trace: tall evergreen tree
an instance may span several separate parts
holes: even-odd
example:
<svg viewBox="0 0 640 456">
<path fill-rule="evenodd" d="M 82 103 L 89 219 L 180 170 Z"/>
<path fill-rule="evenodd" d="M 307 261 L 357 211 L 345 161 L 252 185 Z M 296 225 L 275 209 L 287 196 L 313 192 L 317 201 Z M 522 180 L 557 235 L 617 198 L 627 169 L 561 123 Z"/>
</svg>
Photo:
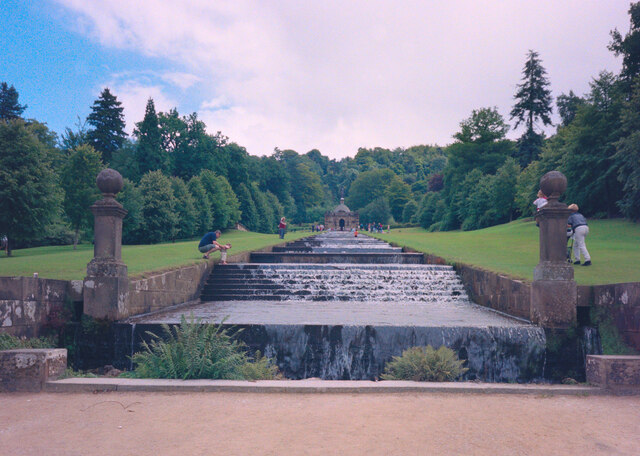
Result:
<svg viewBox="0 0 640 456">
<path fill-rule="evenodd" d="M 518 143 L 518 160 L 523 167 L 538 157 L 540 150 L 541 136 L 535 130 L 536 125 L 540 120 L 544 126 L 551 125 L 552 101 L 551 91 L 547 88 L 550 84 L 546 71 L 542 64 L 537 52 L 530 49 L 523 70 L 522 83 L 517 85 L 518 89 L 514 97 L 516 103 L 511 111 L 511 119 L 516 119 L 515 129 L 524 122 L 527 130 Z"/>
<path fill-rule="evenodd" d="M 108 88 L 105 88 L 94 102 L 91 112 L 86 121 L 94 128 L 88 131 L 87 136 L 90 145 L 102 154 L 102 159 L 104 163 L 110 163 L 114 153 L 123 146 L 127 136 L 124 130 L 125 126 L 123 108 L 120 101 L 112 94 Z"/>
<path fill-rule="evenodd" d="M 607 48 L 617 56 L 623 55 L 623 64 L 621 72 L 621 76 L 625 83 L 628 94 L 632 91 L 632 83 L 636 76 L 640 75 L 640 2 L 636 2 L 631 4 L 628 11 L 630 18 L 630 28 L 628 33 L 623 37 L 621 33 L 616 29 L 610 32 L 612 37 L 612 41 Z"/>
<path fill-rule="evenodd" d="M 137 124 L 133 134 L 137 137 L 136 154 L 136 159 L 138 166 L 139 173 L 144 174 L 149 171 L 160 170 L 167 174 L 169 170 L 169 155 L 162 147 L 162 138 L 158 120 L 153 99 L 149 98 L 147 104 L 143 120 Z"/>
<path fill-rule="evenodd" d="M 8 120 L 21 118 L 22 113 L 28 107 L 25 105 L 19 105 L 18 100 L 19 94 L 13 85 L 9 86 L 5 81 L 0 84 L 0 120 Z"/>
</svg>

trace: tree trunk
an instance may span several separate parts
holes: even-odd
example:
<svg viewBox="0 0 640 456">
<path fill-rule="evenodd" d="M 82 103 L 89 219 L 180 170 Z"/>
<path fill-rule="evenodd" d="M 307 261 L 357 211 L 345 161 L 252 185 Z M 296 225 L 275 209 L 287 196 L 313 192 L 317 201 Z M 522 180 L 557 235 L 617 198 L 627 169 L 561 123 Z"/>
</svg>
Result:
<svg viewBox="0 0 640 456">
<path fill-rule="evenodd" d="M 78 241 L 78 237 L 79 229 L 78 227 L 75 231 L 74 235 L 73 250 L 76 250 Z"/>
<path fill-rule="evenodd" d="M 8 257 L 11 256 L 12 256 L 11 245 L 11 243 L 9 238 L 7 235 L 7 239 L 6 252 Z"/>
</svg>

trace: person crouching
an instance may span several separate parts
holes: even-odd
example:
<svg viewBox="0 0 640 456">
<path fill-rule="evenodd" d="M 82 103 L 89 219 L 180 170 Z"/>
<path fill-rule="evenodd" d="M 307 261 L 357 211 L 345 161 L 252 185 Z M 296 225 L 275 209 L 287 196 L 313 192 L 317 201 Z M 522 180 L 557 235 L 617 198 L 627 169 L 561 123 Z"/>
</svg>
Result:
<svg viewBox="0 0 640 456">
<path fill-rule="evenodd" d="M 221 230 L 217 230 L 214 232 L 209 232 L 204 235 L 199 244 L 198 249 L 201 253 L 204 253 L 203 259 L 208 259 L 210 254 L 215 251 L 220 250 L 221 254 L 221 260 L 220 264 L 227 264 L 226 260 L 227 258 L 227 250 L 231 248 L 231 244 L 230 243 L 223 245 L 216 241 L 221 235 Z"/>
</svg>

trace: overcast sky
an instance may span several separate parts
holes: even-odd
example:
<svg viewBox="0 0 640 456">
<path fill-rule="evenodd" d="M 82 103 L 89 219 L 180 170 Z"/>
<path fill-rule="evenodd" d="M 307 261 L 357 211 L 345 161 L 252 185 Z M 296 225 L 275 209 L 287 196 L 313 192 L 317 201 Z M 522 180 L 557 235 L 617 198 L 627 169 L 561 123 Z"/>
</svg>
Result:
<svg viewBox="0 0 640 456">
<path fill-rule="evenodd" d="M 589 1 L 554 0 L 336 1 L 88 0 L 50 0 L 44 1 L 1 0 L 0 9 L 0 79 L 18 88 L 22 102 L 30 105 L 25 115 L 46 122 L 58 133 L 88 114 L 93 101 L 107 85 L 124 104 L 128 132 L 143 117 L 147 97 L 155 99 L 157 111 L 176 107 L 182 115 L 197 111 L 212 133 L 220 131 L 255 155 L 271 154 L 276 146 L 304 153 L 314 148 L 333 158 L 356 155 L 358 147 L 407 147 L 418 144 L 449 144 L 463 119 L 474 109 L 495 106 L 507 121 L 528 49 L 538 51 L 548 74 L 554 97 L 571 89 L 581 95 L 589 90 L 589 81 L 602 70 L 619 71 L 621 61 L 606 49 L 613 27 L 627 33 L 629 1 L 613 0 Z M 522 131 L 511 131 L 508 137 L 517 138 Z"/>
</svg>

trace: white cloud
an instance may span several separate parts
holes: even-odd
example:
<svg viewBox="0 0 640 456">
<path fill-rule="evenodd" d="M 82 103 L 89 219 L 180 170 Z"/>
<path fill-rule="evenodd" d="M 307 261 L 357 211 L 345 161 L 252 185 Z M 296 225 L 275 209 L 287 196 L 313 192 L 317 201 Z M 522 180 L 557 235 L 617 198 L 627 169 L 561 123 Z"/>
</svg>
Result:
<svg viewBox="0 0 640 456">
<path fill-rule="evenodd" d="M 212 131 L 220 130 L 254 154 L 271 153 L 275 146 L 304 152 L 315 147 L 334 158 L 354 154 L 359 146 L 405 147 L 421 143 L 446 144 L 472 109 L 495 105 L 507 119 L 528 48 L 538 51 L 547 69 L 555 96 L 572 88 L 577 93 L 587 92 L 589 79 L 603 69 L 617 70 L 619 64 L 606 48 L 611 28 L 628 29 L 627 0 L 584 2 L 577 0 L 553 2 L 499 0 L 484 3 L 473 0 L 446 2 L 401 1 L 303 2 L 291 0 L 277 2 L 186 0 L 105 0 L 97 3 L 84 0 L 58 0 L 78 16 L 80 30 L 107 46 L 129 49 L 173 63 L 177 70 L 164 73 L 164 79 L 186 90 L 197 83 L 201 98 L 190 104 L 201 107 L 200 114 Z M 117 89 L 119 98 L 130 97 L 130 104 L 143 90 L 139 87 L 129 88 L 126 94 Z M 165 91 L 158 85 L 153 99 L 159 102 Z"/>
<path fill-rule="evenodd" d="M 162 75 L 163 80 L 172 84 L 184 90 L 189 88 L 201 81 L 201 78 L 193 74 L 181 72 L 167 72 Z"/>
</svg>

